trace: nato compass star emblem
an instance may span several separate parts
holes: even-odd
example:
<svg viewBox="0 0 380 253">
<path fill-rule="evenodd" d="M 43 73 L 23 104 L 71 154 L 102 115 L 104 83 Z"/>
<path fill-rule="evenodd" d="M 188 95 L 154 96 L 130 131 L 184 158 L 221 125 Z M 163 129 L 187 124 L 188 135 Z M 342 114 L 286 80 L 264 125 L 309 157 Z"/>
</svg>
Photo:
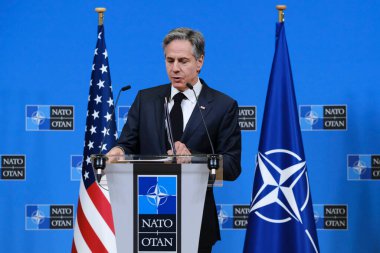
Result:
<svg viewBox="0 0 380 253">
<path fill-rule="evenodd" d="M 291 151 L 283 149 L 275 149 L 266 152 L 263 154 L 259 152 L 257 159 L 258 159 L 258 166 L 257 168 L 260 172 L 262 179 L 262 184 L 254 197 L 250 208 L 250 212 L 253 212 L 262 219 L 268 222 L 275 223 L 284 223 L 293 219 L 302 224 L 301 212 L 306 208 L 309 198 L 309 187 L 306 172 L 306 162 L 301 159 L 298 155 Z M 281 168 L 267 157 L 274 154 L 294 157 L 297 162 L 285 168 Z M 300 208 L 299 209 L 297 198 L 293 190 L 305 175 L 307 185 L 305 198 Z M 280 218 L 271 216 L 268 214 L 264 214 L 265 210 L 260 210 L 266 207 L 272 207 L 274 206 L 277 211 L 277 207 L 284 211 L 285 215 Z"/>
<path fill-rule="evenodd" d="M 317 123 L 318 119 L 318 115 L 317 113 L 313 111 L 309 111 L 305 116 L 305 118 L 306 122 L 310 125 L 315 125 Z"/>
<path fill-rule="evenodd" d="M 124 124 L 127 122 L 128 116 L 128 112 L 123 115 L 123 120 Z"/>
<path fill-rule="evenodd" d="M 258 187 L 258 190 L 252 201 L 250 212 L 254 212 L 260 218 L 271 223 L 285 223 L 293 219 L 303 225 L 301 214 L 305 209 L 309 200 L 310 195 L 308 179 L 306 169 L 306 163 L 300 156 L 293 152 L 285 149 L 275 149 L 266 152 L 263 154 L 259 152 L 257 159 L 257 169 L 260 173 L 262 181 L 262 185 Z M 313 246 L 315 253 L 319 251 L 308 229 L 305 229 L 305 233 Z M 299 187 L 303 188 L 304 194 L 301 196 L 294 194 L 300 191 Z M 275 164 L 279 161 L 283 164 L 290 164 L 281 167 Z M 269 207 L 272 211 L 271 213 L 267 212 Z"/>
<path fill-rule="evenodd" d="M 38 225 L 42 223 L 43 223 L 43 222 L 45 218 L 45 216 L 43 212 L 37 209 L 36 211 L 32 213 L 32 217 L 31 219 L 33 222 L 34 223 Z"/>
<path fill-rule="evenodd" d="M 318 212 L 314 210 L 314 220 L 316 224 L 317 224 L 320 218 L 320 216 Z"/>
<path fill-rule="evenodd" d="M 80 161 L 76 164 L 75 168 L 76 172 L 81 175 L 82 173 L 82 161 Z"/>
<path fill-rule="evenodd" d="M 362 175 L 366 170 L 367 166 L 366 166 L 365 162 L 364 162 L 360 160 L 359 160 L 355 162 L 353 168 L 353 169 L 358 175 Z"/>
<path fill-rule="evenodd" d="M 39 125 L 43 124 L 44 122 L 46 117 L 45 116 L 41 111 L 37 111 L 33 113 L 32 116 L 32 120 L 34 124 Z"/>
<path fill-rule="evenodd" d="M 151 186 L 148 190 L 146 196 L 150 204 L 157 207 L 165 204 L 168 198 L 167 190 L 162 186 L 158 184 Z"/>
<path fill-rule="evenodd" d="M 228 221 L 229 217 L 227 213 L 222 209 L 221 208 L 218 214 L 218 218 L 219 224 L 224 224 Z"/>
</svg>

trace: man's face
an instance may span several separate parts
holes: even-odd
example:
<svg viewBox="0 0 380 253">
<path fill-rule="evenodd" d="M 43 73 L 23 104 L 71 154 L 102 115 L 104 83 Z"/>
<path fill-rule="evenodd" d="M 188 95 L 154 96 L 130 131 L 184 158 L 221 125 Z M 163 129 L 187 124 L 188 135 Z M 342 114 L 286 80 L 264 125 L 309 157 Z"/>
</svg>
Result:
<svg viewBox="0 0 380 253">
<path fill-rule="evenodd" d="M 168 76 L 173 86 L 174 87 L 181 91 L 183 91 L 187 89 L 186 83 L 189 83 L 193 85 L 197 82 L 198 78 L 198 74 L 202 67 L 203 63 L 204 56 L 202 55 L 197 61 L 193 53 L 192 46 L 190 42 L 186 40 L 174 40 L 167 45 L 165 49 L 165 56 L 166 68 Z"/>
</svg>

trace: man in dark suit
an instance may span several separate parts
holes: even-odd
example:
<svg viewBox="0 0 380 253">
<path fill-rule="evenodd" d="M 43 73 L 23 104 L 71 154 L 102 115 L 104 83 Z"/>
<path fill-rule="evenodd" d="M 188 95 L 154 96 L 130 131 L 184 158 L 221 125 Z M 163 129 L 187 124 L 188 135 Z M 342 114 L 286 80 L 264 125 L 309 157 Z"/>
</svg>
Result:
<svg viewBox="0 0 380 253">
<path fill-rule="evenodd" d="M 235 180 L 241 172 L 240 162 L 241 158 L 241 134 L 238 122 L 238 109 L 237 102 L 228 96 L 209 87 L 203 80 L 198 77 L 204 62 L 204 39 L 201 33 L 187 28 L 178 28 L 171 31 L 164 39 L 163 44 L 167 73 L 171 83 L 139 91 L 136 98 L 129 111 L 127 120 L 117 144 L 107 155 L 115 155 L 131 154 L 152 155 L 173 154 L 166 132 L 164 105 L 165 97 L 169 99 L 170 120 L 173 130 L 174 147 L 177 155 L 188 155 L 197 153 L 210 154 L 212 151 L 201 116 L 196 104 L 196 98 L 193 92 L 186 86 L 187 82 L 192 85 L 195 92 L 199 98 L 199 105 L 202 111 L 216 153 L 223 155 L 223 174 L 224 180 Z M 212 187 L 207 189 L 199 244 L 199 252 L 211 252 L 213 244 L 220 239 L 220 234 L 214 196 Z"/>
</svg>

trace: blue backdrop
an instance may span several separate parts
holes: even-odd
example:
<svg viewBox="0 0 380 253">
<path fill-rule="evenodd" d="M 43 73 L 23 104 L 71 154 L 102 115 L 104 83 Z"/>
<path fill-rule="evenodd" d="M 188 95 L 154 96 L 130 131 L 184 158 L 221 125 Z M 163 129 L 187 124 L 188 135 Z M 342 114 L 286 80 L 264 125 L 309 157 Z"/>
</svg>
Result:
<svg viewBox="0 0 380 253">
<path fill-rule="evenodd" d="M 187 26 L 202 31 L 206 39 L 206 57 L 201 76 L 212 87 L 220 90 L 235 98 L 241 106 L 256 106 L 257 131 L 243 131 L 242 174 L 236 182 L 226 182 L 223 188 L 215 190 L 217 203 L 227 214 L 236 205 L 248 205 L 250 201 L 257 150 L 266 92 L 274 50 L 275 23 L 277 19 L 276 1 L 159 1 L 22 1 L 2 1 L 0 12 L 0 46 L 1 52 L 0 99 L 1 103 L 0 118 L 2 177 L 0 181 L 0 252 L 69 252 L 74 231 L 64 226 L 52 229 L 35 226 L 37 220 L 46 219 L 58 205 L 76 210 L 79 188 L 77 167 L 80 160 L 76 156 L 82 154 L 88 91 L 97 31 L 97 15 L 93 8 L 100 6 L 108 7 L 105 16 L 106 40 L 114 91 L 128 84 L 134 88 L 122 95 L 121 105 L 130 106 L 138 90 L 167 82 L 161 42 L 166 33 L 174 27 Z M 380 38 L 376 21 L 380 12 L 380 3 L 374 0 L 328 1 L 324 0 L 311 3 L 289 0 L 285 18 L 289 48 L 310 182 L 321 252 L 380 252 L 378 211 L 380 206 L 379 190 L 380 150 L 380 108 L 377 103 L 380 87 L 378 78 L 380 55 L 377 44 Z M 215 246 L 215 252 L 242 252 L 245 229 L 222 227 L 222 241 Z M 50 115 L 56 107 L 68 109 L 68 122 L 73 119 L 72 130 L 59 130 L 49 127 L 37 129 L 35 123 Z M 41 211 L 39 216 L 34 213 L 37 209 Z M 36 115 L 37 111 L 46 115 Z"/>
</svg>

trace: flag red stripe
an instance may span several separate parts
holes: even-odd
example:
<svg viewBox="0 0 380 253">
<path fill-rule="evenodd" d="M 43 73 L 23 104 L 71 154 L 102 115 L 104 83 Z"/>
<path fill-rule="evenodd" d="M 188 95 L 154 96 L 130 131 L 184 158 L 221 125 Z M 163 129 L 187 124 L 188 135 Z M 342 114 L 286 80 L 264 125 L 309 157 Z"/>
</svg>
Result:
<svg viewBox="0 0 380 253">
<path fill-rule="evenodd" d="M 75 242 L 73 239 L 72 246 L 71 253 L 77 253 L 76 244 L 75 246 Z"/>
<path fill-rule="evenodd" d="M 91 252 L 108 252 L 107 250 L 96 234 L 95 232 L 89 223 L 82 209 L 81 204 L 81 203 L 78 204 L 77 213 L 77 220 L 79 229 L 88 247 L 90 248 Z"/>
<path fill-rule="evenodd" d="M 102 217 L 109 227 L 111 231 L 115 234 L 112 212 L 111 206 L 108 200 L 104 195 L 99 186 L 95 183 L 88 188 L 87 187 L 87 192 L 93 203 Z"/>
</svg>

